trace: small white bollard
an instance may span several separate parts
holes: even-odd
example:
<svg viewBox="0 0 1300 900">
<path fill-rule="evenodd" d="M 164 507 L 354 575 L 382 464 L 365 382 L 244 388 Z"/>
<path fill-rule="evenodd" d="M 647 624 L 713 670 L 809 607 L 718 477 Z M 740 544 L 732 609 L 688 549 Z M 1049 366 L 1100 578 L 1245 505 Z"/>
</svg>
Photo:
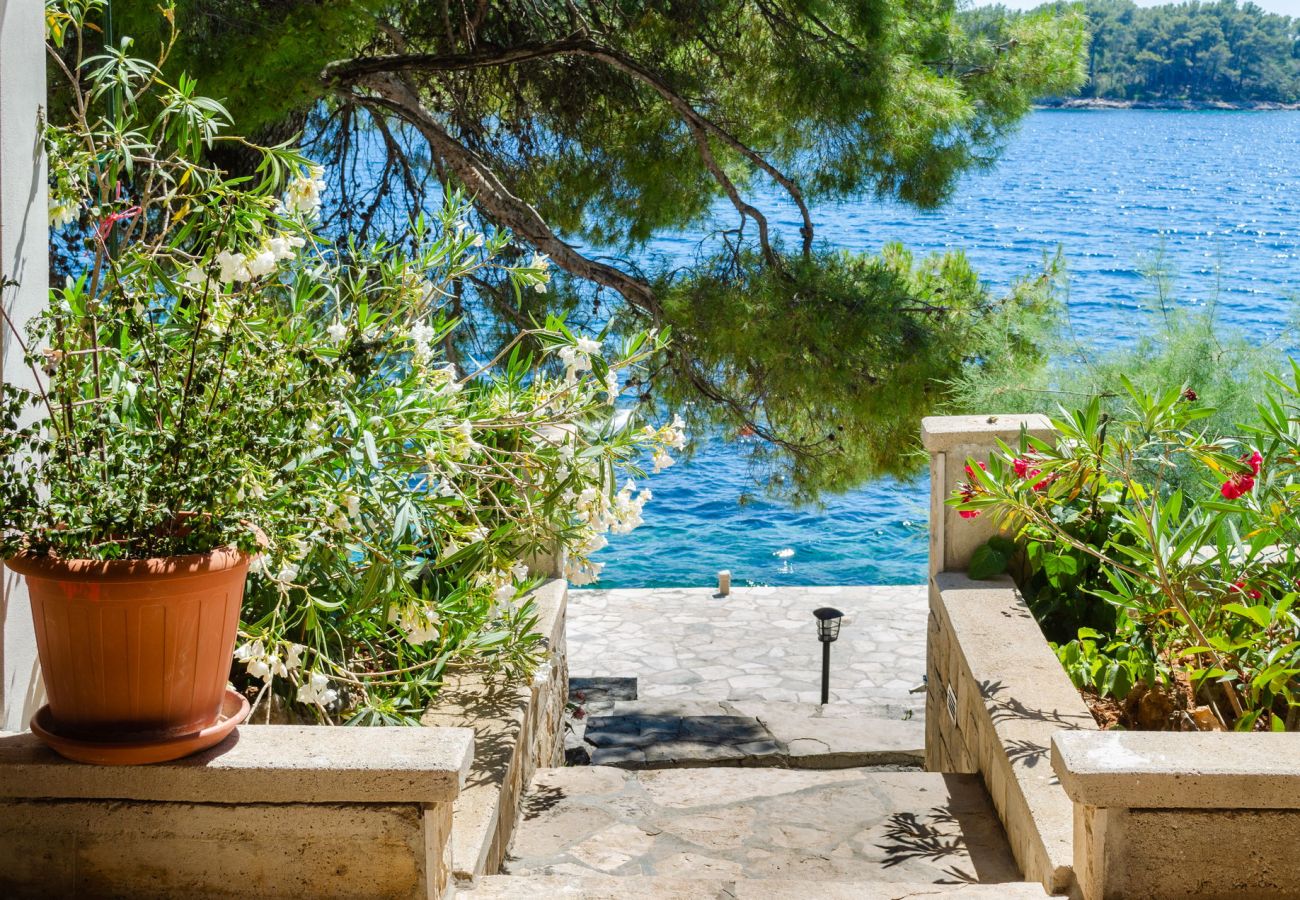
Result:
<svg viewBox="0 0 1300 900">
<path fill-rule="evenodd" d="M 729 595 L 731 591 L 731 572 L 728 570 L 722 570 L 718 572 L 718 596 L 724 597 Z"/>
</svg>

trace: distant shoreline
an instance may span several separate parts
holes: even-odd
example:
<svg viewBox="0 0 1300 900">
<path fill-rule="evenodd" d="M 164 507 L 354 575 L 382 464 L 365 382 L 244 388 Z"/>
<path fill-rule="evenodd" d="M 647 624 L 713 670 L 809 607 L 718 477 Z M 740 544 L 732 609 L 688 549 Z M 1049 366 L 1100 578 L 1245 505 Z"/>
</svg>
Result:
<svg viewBox="0 0 1300 900">
<path fill-rule="evenodd" d="M 1033 107 L 1041 109 L 1094 110 L 1129 109 L 1191 111 L 1300 111 L 1300 103 L 1285 103 L 1262 101 L 1231 102 L 1226 101 L 1160 100 L 1120 100 L 1105 98 L 1070 98 L 1066 99 L 1047 99 L 1036 101 Z"/>
</svg>

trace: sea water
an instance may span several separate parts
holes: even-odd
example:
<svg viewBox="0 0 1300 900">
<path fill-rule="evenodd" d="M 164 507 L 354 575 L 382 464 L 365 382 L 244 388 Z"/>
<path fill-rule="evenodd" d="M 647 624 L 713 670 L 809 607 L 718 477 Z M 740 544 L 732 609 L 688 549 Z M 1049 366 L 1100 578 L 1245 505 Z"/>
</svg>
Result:
<svg viewBox="0 0 1300 900">
<path fill-rule="evenodd" d="M 1195 306 L 1218 300 L 1221 321 L 1248 330 L 1262 341 L 1274 338 L 1290 319 L 1300 281 L 1300 116 L 1298 112 L 1048 111 L 1032 112 L 993 170 L 965 176 L 954 198 L 939 211 L 925 213 L 868 199 L 817 206 L 812 212 L 819 240 L 855 250 L 876 251 L 885 243 L 900 240 L 918 254 L 961 247 L 993 290 L 1004 290 L 1015 278 L 1040 270 L 1044 256 L 1062 247 L 1069 270 L 1068 303 L 1072 333 L 1086 346 L 1129 340 L 1145 326 L 1142 300 L 1153 292 L 1144 274 L 1158 250 L 1174 276 L 1174 293 L 1180 305 Z M 927 481 L 880 480 L 826 500 L 823 509 L 798 509 L 762 498 L 746 465 L 744 440 L 705 439 L 694 458 L 647 480 L 656 497 L 645 509 L 645 526 L 630 534 L 615 537 L 597 559 L 606 564 L 600 587 L 703 586 L 715 583 L 717 570 L 730 569 L 735 584 L 891 584 L 923 582 L 927 549 Z M 689 260 L 698 250 L 703 231 L 662 236 L 648 250 L 661 258 Z M 793 207 L 772 193 L 759 194 L 774 223 L 792 236 L 799 225 Z M 719 208 L 719 225 L 732 212 Z"/>
</svg>

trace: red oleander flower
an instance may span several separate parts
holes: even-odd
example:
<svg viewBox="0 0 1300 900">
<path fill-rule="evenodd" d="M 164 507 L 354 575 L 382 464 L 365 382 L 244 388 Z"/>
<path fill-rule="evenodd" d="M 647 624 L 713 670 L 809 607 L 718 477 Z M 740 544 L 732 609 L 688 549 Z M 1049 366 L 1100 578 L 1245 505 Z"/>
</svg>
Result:
<svg viewBox="0 0 1300 900">
<path fill-rule="evenodd" d="M 1020 479 L 1034 478 L 1041 473 L 1041 468 L 1035 465 L 1032 457 L 1028 456 L 1023 458 L 1012 459 L 1013 470 Z M 1054 474 L 1033 483 L 1032 490 L 1036 492 L 1040 492 L 1046 489 L 1056 477 Z"/>
<path fill-rule="evenodd" d="M 1194 402 L 1199 399 L 1198 394 L 1192 389 L 1188 387 L 1181 395 L 1181 399 L 1188 402 Z"/>
<path fill-rule="evenodd" d="M 1262 467 L 1263 457 L 1257 450 L 1240 459 L 1251 468 L 1251 473 L 1235 473 L 1228 478 L 1221 487 L 1221 494 L 1226 499 L 1233 500 L 1238 499 L 1253 490 L 1256 478 L 1260 473 Z"/>
<path fill-rule="evenodd" d="M 1235 473 L 1221 486 L 1221 493 L 1224 498 L 1230 500 L 1238 499 L 1253 490 L 1255 480 L 1253 476 L 1243 473 Z"/>
<path fill-rule="evenodd" d="M 1244 580 L 1237 580 L 1232 585 L 1230 590 L 1234 593 L 1241 593 L 1253 600 L 1258 600 L 1262 598 L 1262 592 L 1256 588 L 1250 587 L 1248 588 Z"/>
<path fill-rule="evenodd" d="M 962 502 L 968 502 L 983 491 L 974 483 L 964 483 L 959 486 Z M 959 510 L 959 516 L 964 519 L 975 519 L 981 514 L 979 510 Z M 974 480 L 976 474 L 969 463 L 964 467 L 968 478 Z M 981 470 L 986 470 L 986 464 L 982 462 L 977 462 Z"/>
</svg>

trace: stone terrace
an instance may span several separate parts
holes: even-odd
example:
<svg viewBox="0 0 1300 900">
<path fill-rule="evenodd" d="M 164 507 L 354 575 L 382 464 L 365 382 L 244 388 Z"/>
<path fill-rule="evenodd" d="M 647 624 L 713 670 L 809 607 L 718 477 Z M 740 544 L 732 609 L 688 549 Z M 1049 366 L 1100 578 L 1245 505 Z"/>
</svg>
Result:
<svg viewBox="0 0 1300 900">
<path fill-rule="evenodd" d="M 832 648 L 831 702 L 869 705 L 880 715 L 922 718 L 925 694 L 910 692 L 922 684 L 925 668 L 926 588 L 917 586 L 735 588 L 727 598 L 717 597 L 712 589 L 685 588 L 570 591 L 569 600 L 570 673 L 575 677 L 636 677 L 638 698 L 818 703 L 820 695 L 821 657 L 812 611 L 821 606 L 834 606 L 845 613 L 839 639 Z"/>
</svg>

